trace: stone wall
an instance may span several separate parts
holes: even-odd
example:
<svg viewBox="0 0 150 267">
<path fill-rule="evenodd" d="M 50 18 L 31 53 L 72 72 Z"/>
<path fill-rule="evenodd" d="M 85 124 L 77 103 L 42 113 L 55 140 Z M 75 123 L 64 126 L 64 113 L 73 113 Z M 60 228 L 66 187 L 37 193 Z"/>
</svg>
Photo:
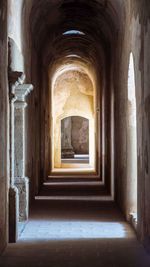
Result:
<svg viewBox="0 0 150 267">
<path fill-rule="evenodd" d="M 66 118 L 61 121 L 61 152 L 66 149 L 70 151 L 70 157 L 74 157 L 74 154 L 89 154 L 89 120 L 85 118 L 78 116 L 71 116 Z"/>
<path fill-rule="evenodd" d="M 116 89 L 115 99 L 116 107 L 115 105 L 116 137 L 116 158 L 115 162 L 116 178 L 116 195 L 118 203 L 126 215 L 127 217 L 128 205 L 128 198 L 130 194 L 130 186 L 127 175 L 127 138 L 128 134 L 127 97 L 127 90 L 128 72 L 130 51 L 133 53 L 135 70 L 136 99 L 137 111 L 137 143 L 138 165 L 138 235 L 141 240 L 148 240 L 150 235 L 150 196 L 149 192 L 150 184 L 150 123 L 149 119 L 150 115 L 149 109 L 150 103 L 150 55 L 149 51 L 150 37 L 150 3 L 146 0 L 141 1 L 135 0 L 137 1 L 128 1 L 126 12 L 124 27 L 124 33 L 121 37 L 119 42 L 118 51 L 117 68 L 116 68 L 114 77 L 117 76 L 118 78 L 115 82 L 115 91 Z M 117 144 L 119 139 L 119 145 Z"/>
<path fill-rule="evenodd" d="M 8 173 L 9 169 L 8 150 L 8 131 L 7 133 L 8 125 L 8 99 L 7 72 L 7 1 L 3 0 L 1 0 L 0 3 L 0 254 L 4 248 L 5 248 L 7 240 L 7 229 L 8 223 L 7 225 L 8 209 Z"/>
<path fill-rule="evenodd" d="M 71 120 L 72 120 L 72 135 L 71 139 L 72 139 L 71 143 L 73 147 L 75 154 L 89 154 L 89 121 L 87 119 L 80 117 L 73 116 Z"/>
<path fill-rule="evenodd" d="M 139 219 L 138 232 L 139 236 L 144 242 L 150 239 L 150 195 L 149 191 L 150 185 L 150 55 L 149 51 L 150 39 L 150 2 L 146 0 L 144 1 L 137 1 L 138 3 L 137 9 L 134 10 L 133 15 L 132 23 L 135 24 L 137 20 L 137 12 L 139 12 L 139 20 L 138 24 L 142 31 L 138 31 L 133 45 L 136 52 L 135 57 L 137 61 L 136 68 L 137 92 L 137 108 L 138 130 L 138 192 L 138 201 Z M 137 42 L 140 42 L 140 46 L 137 45 Z M 136 0 L 135 5 L 136 7 Z M 150 247 L 150 241 L 149 244 Z"/>
<path fill-rule="evenodd" d="M 25 112 L 25 125 L 26 125 L 24 134 L 25 138 L 25 155 L 26 159 L 25 164 L 25 174 L 29 177 L 30 183 L 30 196 L 34 196 L 38 191 L 39 186 L 40 166 L 39 156 L 40 130 L 40 125 L 39 120 L 40 114 L 39 77 L 38 73 L 39 67 L 39 61 L 37 64 L 37 58 L 35 50 L 30 38 L 30 32 L 31 28 L 30 21 L 30 14 L 32 5 L 32 1 L 28 0 L 10 0 L 8 7 L 8 35 L 9 39 L 10 47 L 9 67 L 11 71 L 23 71 L 26 77 L 25 82 L 34 84 L 35 89 L 31 95 L 31 96 L 27 98 L 28 107 Z"/>
</svg>

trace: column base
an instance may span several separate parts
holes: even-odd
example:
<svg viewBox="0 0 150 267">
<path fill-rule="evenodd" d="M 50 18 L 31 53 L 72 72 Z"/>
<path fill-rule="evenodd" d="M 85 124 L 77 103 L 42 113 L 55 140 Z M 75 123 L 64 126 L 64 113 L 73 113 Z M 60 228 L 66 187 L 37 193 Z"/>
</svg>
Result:
<svg viewBox="0 0 150 267">
<path fill-rule="evenodd" d="M 19 222 L 22 222 L 28 220 L 29 212 L 29 179 L 26 177 L 15 177 L 15 186 L 17 187 L 19 195 Z"/>
<path fill-rule="evenodd" d="M 63 159 L 64 158 L 74 158 L 75 152 L 74 154 L 73 148 L 63 148 L 62 151 L 61 155 Z"/>
<path fill-rule="evenodd" d="M 14 186 L 12 187 L 10 187 L 9 192 L 9 242 L 11 243 L 15 243 L 17 241 L 18 237 L 18 228 L 19 212 L 19 202 L 18 189 Z"/>
</svg>

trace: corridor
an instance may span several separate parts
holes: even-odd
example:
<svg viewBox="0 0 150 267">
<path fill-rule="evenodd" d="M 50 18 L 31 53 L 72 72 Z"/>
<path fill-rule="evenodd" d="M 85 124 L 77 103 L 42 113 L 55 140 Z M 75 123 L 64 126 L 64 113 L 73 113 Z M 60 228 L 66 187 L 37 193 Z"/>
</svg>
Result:
<svg viewBox="0 0 150 267">
<path fill-rule="evenodd" d="M 150 0 L 0 0 L 0 267 L 150 267 L 150 48 Z"/>
<path fill-rule="evenodd" d="M 80 200 L 76 201 L 43 200 L 36 200 L 31 210 L 29 222 L 27 223 L 16 244 L 9 244 L 6 250 L 0 258 L 0 266 L 5 267 L 82 267 L 150 267 L 150 257 L 144 249 L 142 245 L 137 241 L 136 236 L 133 230 L 130 226 L 124 219 L 118 208 L 112 202 L 104 203 L 97 201 L 90 201 L 90 197 L 88 201 Z"/>
</svg>

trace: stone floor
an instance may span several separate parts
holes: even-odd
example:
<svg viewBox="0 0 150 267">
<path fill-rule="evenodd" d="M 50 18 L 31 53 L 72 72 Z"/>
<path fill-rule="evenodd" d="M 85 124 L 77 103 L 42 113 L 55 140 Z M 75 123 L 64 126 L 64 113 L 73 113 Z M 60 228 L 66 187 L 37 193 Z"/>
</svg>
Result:
<svg viewBox="0 0 150 267">
<path fill-rule="evenodd" d="M 150 255 L 148 255 L 142 246 L 137 240 L 134 232 L 130 226 L 124 220 L 120 212 L 114 204 L 110 203 L 102 203 L 98 201 L 57 201 L 37 200 L 32 208 L 30 218 L 17 243 L 9 245 L 6 250 L 0 258 L 0 267 L 82 267 L 150 267 Z"/>
</svg>

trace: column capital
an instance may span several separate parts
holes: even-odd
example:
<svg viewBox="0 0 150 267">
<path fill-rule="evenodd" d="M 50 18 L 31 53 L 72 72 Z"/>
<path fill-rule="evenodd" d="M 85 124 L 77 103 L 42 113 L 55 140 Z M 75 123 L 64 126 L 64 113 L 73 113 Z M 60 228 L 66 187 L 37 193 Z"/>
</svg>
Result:
<svg viewBox="0 0 150 267">
<path fill-rule="evenodd" d="M 31 84 L 19 84 L 15 89 L 14 94 L 15 98 L 14 102 L 15 108 L 20 109 L 24 109 L 27 105 L 26 100 L 25 102 L 25 98 L 33 89 L 33 85 Z"/>
<path fill-rule="evenodd" d="M 16 99 L 15 92 L 15 88 L 19 85 L 24 83 L 25 79 L 25 74 L 23 72 L 13 71 L 9 71 L 8 75 L 9 85 L 10 86 L 9 93 L 10 102 L 14 102 Z"/>
<path fill-rule="evenodd" d="M 17 99 L 17 101 L 22 102 L 26 101 L 25 100 L 25 98 L 33 89 L 33 85 L 31 84 L 18 84 L 20 85 L 16 86 L 14 93 Z"/>
<path fill-rule="evenodd" d="M 9 71 L 8 75 L 9 83 L 11 86 L 15 87 L 20 84 L 23 84 L 25 80 L 25 74 L 23 72 L 13 71 Z"/>
</svg>

